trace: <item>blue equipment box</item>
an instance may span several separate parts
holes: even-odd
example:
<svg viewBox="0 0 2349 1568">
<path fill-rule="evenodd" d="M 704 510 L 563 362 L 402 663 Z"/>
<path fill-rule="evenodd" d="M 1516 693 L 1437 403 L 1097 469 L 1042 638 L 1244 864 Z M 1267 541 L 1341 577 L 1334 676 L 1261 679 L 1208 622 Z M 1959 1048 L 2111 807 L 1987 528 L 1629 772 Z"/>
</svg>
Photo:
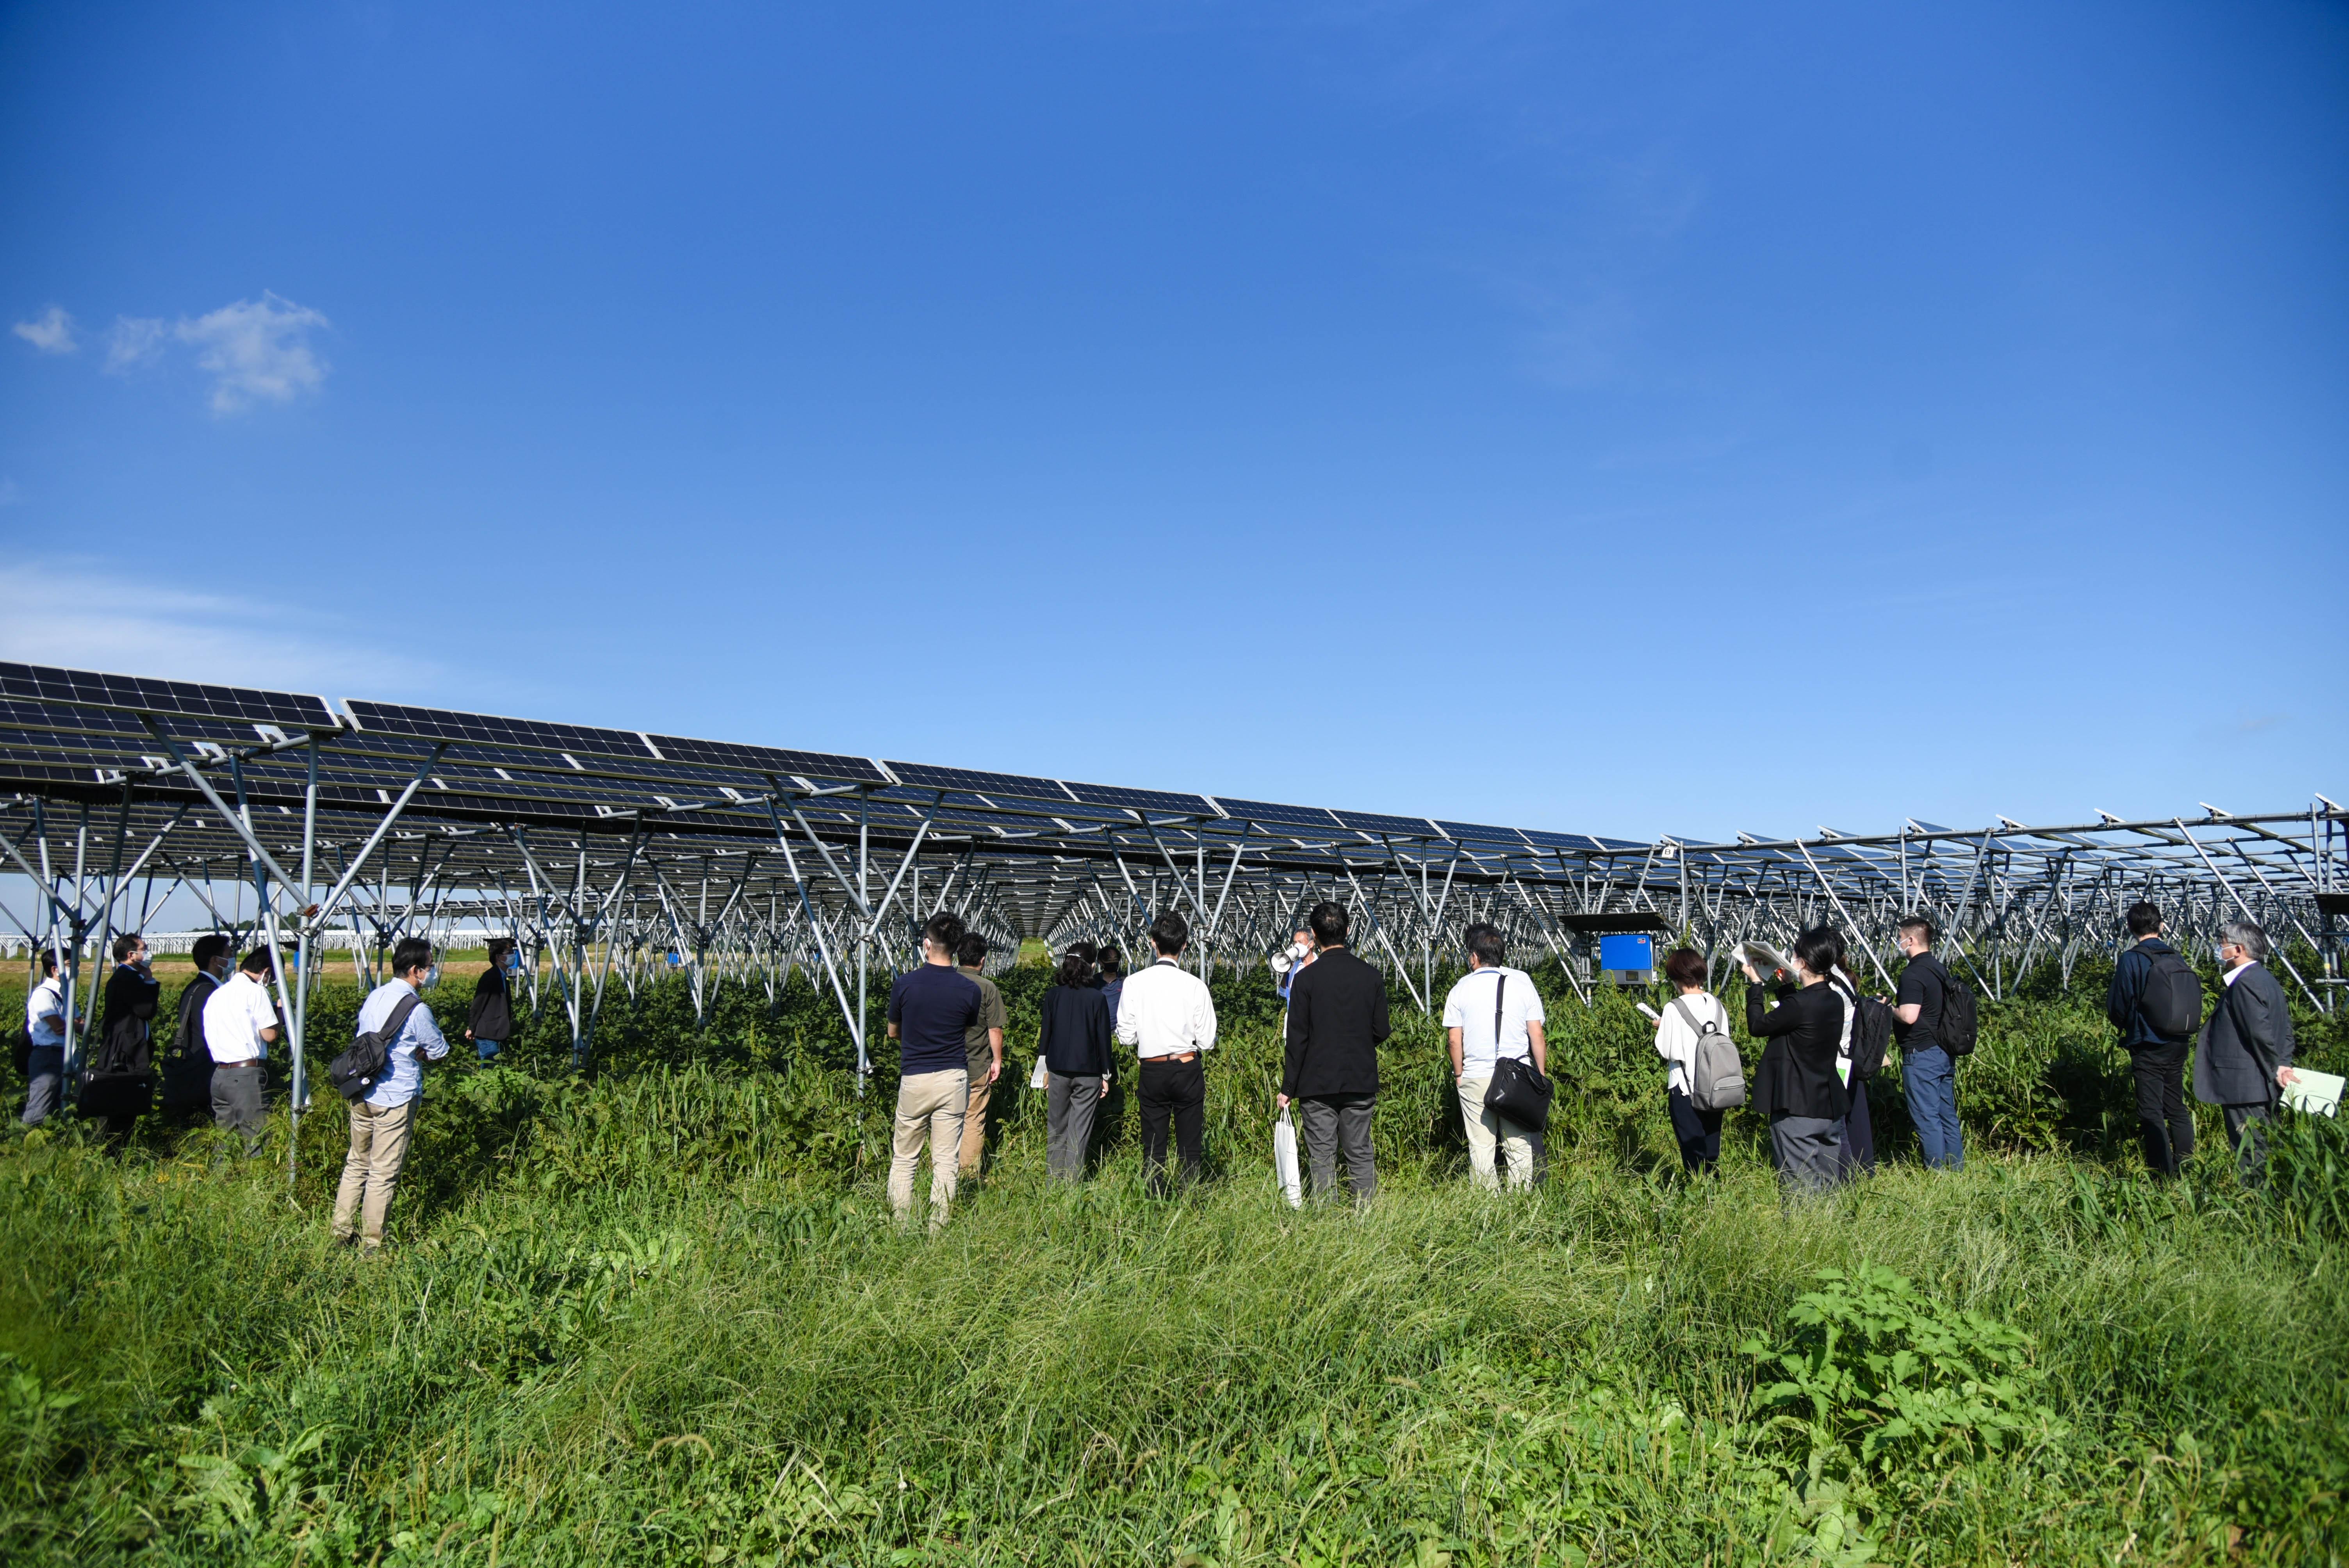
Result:
<svg viewBox="0 0 2349 1568">
<path fill-rule="evenodd" d="M 1654 969 L 1652 935 L 1648 934 L 1602 935 L 1599 941 L 1600 968 L 1606 971 L 1651 971 Z"/>
</svg>

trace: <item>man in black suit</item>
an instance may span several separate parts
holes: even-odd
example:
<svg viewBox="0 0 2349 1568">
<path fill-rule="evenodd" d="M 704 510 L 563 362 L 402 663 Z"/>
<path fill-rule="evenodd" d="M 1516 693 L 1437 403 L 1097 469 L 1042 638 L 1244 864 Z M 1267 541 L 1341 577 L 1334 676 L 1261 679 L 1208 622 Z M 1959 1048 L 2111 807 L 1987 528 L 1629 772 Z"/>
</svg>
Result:
<svg viewBox="0 0 2349 1568">
<path fill-rule="evenodd" d="M 1377 1047 L 1392 1032 L 1382 975 L 1347 949 L 1350 919 L 1344 906 L 1326 901 L 1315 906 L 1309 919 L 1321 956 L 1295 975 L 1289 995 L 1286 1057 L 1278 1106 L 1299 1101 L 1316 1198 L 1334 1195 L 1337 1157 L 1342 1149 L 1358 1206 L 1374 1197 L 1377 1182 L 1371 1131 L 1379 1082 Z"/>
<path fill-rule="evenodd" d="M 2282 1088 L 2292 1081 L 2294 1038 L 2283 989 L 2261 962 L 2270 946 L 2263 928 L 2246 919 L 2225 924 L 2218 948 L 2225 985 L 2201 1033 L 2193 1077 L 2198 1099 L 2221 1108 L 2226 1130 L 2244 1182 L 2256 1185 L 2263 1180 L 2267 1150 L 2266 1127 L 2281 1099 Z"/>
</svg>

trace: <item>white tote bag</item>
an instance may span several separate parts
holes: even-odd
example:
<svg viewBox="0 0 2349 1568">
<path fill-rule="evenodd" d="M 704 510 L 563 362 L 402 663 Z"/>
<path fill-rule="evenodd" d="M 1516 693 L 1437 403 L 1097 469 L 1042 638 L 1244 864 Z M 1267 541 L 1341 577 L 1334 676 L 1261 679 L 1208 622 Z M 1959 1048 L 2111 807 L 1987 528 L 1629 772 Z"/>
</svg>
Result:
<svg viewBox="0 0 2349 1568">
<path fill-rule="evenodd" d="M 1278 1113 L 1274 1130 L 1274 1153 L 1277 1179 L 1286 1200 L 1291 1208 L 1302 1208 L 1301 1178 L 1297 1134 L 1288 1109 L 1283 1108 Z"/>
</svg>

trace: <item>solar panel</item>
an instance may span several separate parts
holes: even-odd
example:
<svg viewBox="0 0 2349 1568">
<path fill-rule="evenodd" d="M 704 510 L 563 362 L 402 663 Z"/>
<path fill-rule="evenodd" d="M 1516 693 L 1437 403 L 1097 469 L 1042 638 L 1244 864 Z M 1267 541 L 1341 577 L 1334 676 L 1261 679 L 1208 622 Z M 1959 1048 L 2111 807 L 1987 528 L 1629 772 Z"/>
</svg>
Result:
<svg viewBox="0 0 2349 1568">
<path fill-rule="evenodd" d="M 347 698 L 345 706 L 361 731 L 471 745 L 511 747 L 545 752 L 574 752 L 649 761 L 653 757 L 643 738 L 636 732 L 559 724 Z"/>
<path fill-rule="evenodd" d="M 1215 800 L 1228 816 L 1254 822 L 1300 826 L 1330 830 L 1340 825 L 1333 812 L 1322 809 L 1299 807 L 1216 796 Z"/>
<path fill-rule="evenodd" d="M 659 755 L 671 760 L 707 767 L 737 769 L 754 775 L 799 775 L 816 781 L 886 782 L 885 777 L 869 758 L 704 740 L 654 734 L 648 738 Z"/>
<path fill-rule="evenodd" d="M 1333 813 L 1344 826 L 1362 831 L 1386 835 L 1427 838 L 1434 835 L 1435 830 L 1430 820 L 1370 813 L 1338 811 Z"/>
<path fill-rule="evenodd" d="M 1213 817 L 1216 813 L 1215 806 L 1206 797 L 1200 795 L 1074 783 L 1063 786 L 1081 803 L 1106 807 L 1129 809 L 1147 813 Z"/>
<path fill-rule="evenodd" d="M 166 716 L 206 717 L 245 724 L 267 723 L 289 730 L 331 731 L 342 727 L 323 698 L 306 695 L 256 690 L 0 662 L 0 697 Z"/>
<path fill-rule="evenodd" d="M 1526 838 L 1516 830 L 1487 825 L 1458 822 L 1437 819 L 1436 825 L 1447 836 L 1457 841 L 1504 844 L 1519 849 L 1526 847 Z"/>
<path fill-rule="evenodd" d="M 1044 779 L 901 762 L 891 759 L 885 765 L 905 784 L 925 789 L 960 790 L 1066 804 L 1071 803 L 1071 796 L 1057 780 Z"/>
</svg>

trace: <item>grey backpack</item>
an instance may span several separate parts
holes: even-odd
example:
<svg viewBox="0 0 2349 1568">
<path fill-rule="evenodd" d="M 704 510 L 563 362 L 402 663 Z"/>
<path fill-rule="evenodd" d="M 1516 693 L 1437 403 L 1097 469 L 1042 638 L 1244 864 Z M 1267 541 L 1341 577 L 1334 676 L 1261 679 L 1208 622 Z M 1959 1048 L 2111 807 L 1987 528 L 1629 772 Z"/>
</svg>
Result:
<svg viewBox="0 0 2349 1568">
<path fill-rule="evenodd" d="M 1692 1105 L 1700 1111 L 1722 1111 L 1746 1104 L 1747 1093 L 1742 1061 L 1733 1038 L 1713 1019 L 1699 1022 L 1682 996 L 1671 1004 L 1698 1037 L 1690 1070 Z"/>
</svg>

